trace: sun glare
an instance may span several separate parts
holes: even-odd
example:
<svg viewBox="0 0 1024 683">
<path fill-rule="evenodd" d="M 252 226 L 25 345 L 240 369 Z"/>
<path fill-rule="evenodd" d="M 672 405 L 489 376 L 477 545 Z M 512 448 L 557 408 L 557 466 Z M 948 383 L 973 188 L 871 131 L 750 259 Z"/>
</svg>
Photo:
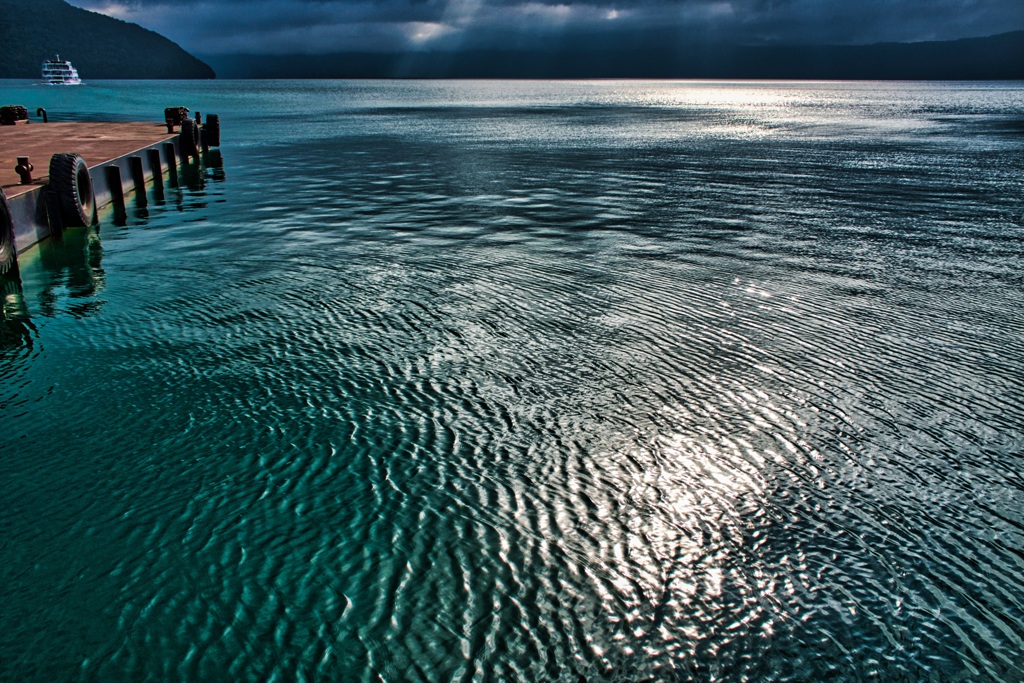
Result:
<svg viewBox="0 0 1024 683">
<path fill-rule="evenodd" d="M 408 39 L 413 43 L 420 44 L 428 42 L 440 37 L 450 34 L 456 30 L 452 27 L 443 23 L 431 22 L 410 22 L 405 25 L 405 33 Z"/>
</svg>

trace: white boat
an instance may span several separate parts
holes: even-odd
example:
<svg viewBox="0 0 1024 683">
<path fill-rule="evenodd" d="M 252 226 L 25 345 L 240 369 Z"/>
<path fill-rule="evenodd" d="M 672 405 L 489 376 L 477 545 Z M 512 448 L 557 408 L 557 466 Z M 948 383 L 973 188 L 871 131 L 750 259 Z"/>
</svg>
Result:
<svg viewBox="0 0 1024 683">
<path fill-rule="evenodd" d="M 82 83 L 77 71 L 68 60 L 61 60 L 58 54 L 54 60 L 45 60 L 42 65 L 42 81 L 47 84 L 52 85 L 77 85 Z"/>
</svg>

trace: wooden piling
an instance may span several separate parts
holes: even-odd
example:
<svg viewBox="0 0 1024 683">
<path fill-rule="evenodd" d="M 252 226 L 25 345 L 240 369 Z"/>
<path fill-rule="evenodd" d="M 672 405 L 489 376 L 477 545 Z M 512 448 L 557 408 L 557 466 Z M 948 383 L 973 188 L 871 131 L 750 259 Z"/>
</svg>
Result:
<svg viewBox="0 0 1024 683">
<path fill-rule="evenodd" d="M 135 155 L 129 156 L 129 162 L 133 178 L 133 182 L 135 193 L 136 204 L 141 207 L 147 206 L 148 200 L 146 195 L 145 178 L 145 174 L 142 157 Z"/>
<path fill-rule="evenodd" d="M 125 208 L 125 202 L 123 188 L 123 182 L 120 167 L 114 164 L 111 164 L 105 167 L 106 178 L 111 197 L 111 201 L 115 208 L 123 211 Z"/>
</svg>

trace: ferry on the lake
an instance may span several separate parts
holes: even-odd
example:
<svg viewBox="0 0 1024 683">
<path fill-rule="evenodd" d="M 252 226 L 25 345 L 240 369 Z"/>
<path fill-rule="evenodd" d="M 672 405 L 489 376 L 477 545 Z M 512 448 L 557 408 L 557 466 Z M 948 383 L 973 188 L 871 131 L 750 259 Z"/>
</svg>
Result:
<svg viewBox="0 0 1024 683">
<path fill-rule="evenodd" d="M 68 60 L 61 60 L 58 54 L 54 60 L 45 60 L 42 65 L 42 81 L 47 84 L 52 85 L 76 85 L 81 84 L 81 80 L 77 71 Z"/>
</svg>

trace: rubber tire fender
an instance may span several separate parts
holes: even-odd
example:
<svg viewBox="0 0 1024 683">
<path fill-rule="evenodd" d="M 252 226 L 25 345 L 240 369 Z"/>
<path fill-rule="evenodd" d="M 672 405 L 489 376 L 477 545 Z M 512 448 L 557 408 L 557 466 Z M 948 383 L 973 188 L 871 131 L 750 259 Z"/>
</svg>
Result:
<svg viewBox="0 0 1024 683">
<path fill-rule="evenodd" d="M 205 136 L 205 144 L 209 147 L 220 147 L 220 133 L 219 116 L 215 114 L 211 114 L 206 117 L 207 121 L 203 128 L 203 132 Z"/>
<path fill-rule="evenodd" d="M 56 194 L 63 224 L 67 226 L 87 226 L 92 224 L 96 206 L 93 183 L 87 165 L 82 157 L 75 153 L 58 153 L 51 157 L 49 169 L 49 186 Z"/>
<path fill-rule="evenodd" d="M 7 199 L 1 188 L 0 190 L 0 274 L 4 274 L 12 268 L 16 261 L 16 257 L 17 253 L 14 242 L 14 230 L 13 219 Z"/>
<path fill-rule="evenodd" d="M 186 118 L 181 123 L 179 138 L 182 156 L 188 156 L 194 158 L 199 157 L 199 150 L 198 146 L 199 142 L 199 132 L 194 121 Z"/>
</svg>

